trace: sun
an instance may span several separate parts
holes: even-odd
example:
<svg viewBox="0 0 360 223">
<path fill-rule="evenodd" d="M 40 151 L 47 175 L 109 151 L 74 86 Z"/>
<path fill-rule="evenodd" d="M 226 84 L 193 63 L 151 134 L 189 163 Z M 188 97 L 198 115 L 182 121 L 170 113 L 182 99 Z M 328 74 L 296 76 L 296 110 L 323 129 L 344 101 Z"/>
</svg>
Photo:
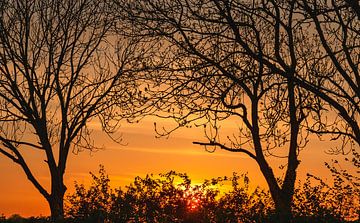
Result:
<svg viewBox="0 0 360 223">
<path fill-rule="evenodd" d="M 193 198 L 191 199 L 189 199 L 188 202 L 187 206 L 190 211 L 194 211 L 198 209 L 200 205 L 200 199 L 195 198 L 195 199 Z"/>
<path fill-rule="evenodd" d="M 189 211 L 196 211 L 201 205 L 201 195 L 198 191 L 191 189 L 190 190 L 186 190 L 183 195 L 183 197 L 186 201 L 186 206 Z"/>
</svg>

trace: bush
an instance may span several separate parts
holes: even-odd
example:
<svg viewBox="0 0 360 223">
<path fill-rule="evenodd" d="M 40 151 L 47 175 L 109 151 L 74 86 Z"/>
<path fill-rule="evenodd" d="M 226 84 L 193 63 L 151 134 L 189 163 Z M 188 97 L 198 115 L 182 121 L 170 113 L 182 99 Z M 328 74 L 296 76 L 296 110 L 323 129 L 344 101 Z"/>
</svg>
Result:
<svg viewBox="0 0 360 223">
<path fill-rule="evenodd" d="M 46 223 L 50 222 L 50 221 L 49 217 L 35 217 L 25 218 L 17 214 L 15 214 L 11 216 L 7 219 L 6 218 L 3 214 L 0 217 L 0 223 Z"/>
<path fill-rule="evenodd" d="M 113 223 L 134 222 L 182 223 L 229 222 L 260 223 L 268 223 L 277 222 L 276 216 L 273 211 L 274 207 L 269 191 L 258 188 L 250 190 L 249 185 L 249 179 L 246 174 L 239 175 L 234 173 L 232 177 L 220 177 L 205 181 L 198 185 L 192 185 L 191 180 L 186 174 L 178 173 L 173 171 L 155 176 L 151 174 L 144 177 L 136 177 L 132 183 L 124 188 L 111 189 L 109 183 L 110 181 L 103 166 L 101 166 L 98 175 L 91 173 L 92 183 L 88 189 L 82 184 L 75 183 L 75 192 L 67 197 L 66 208 L 66 222 L 109 222 Z M 357 174 L 360 167 L 360 155 L 353 150 L 353 158 L 344 160 L 355 167 L 356 173 L 352 173 L 341 168 L 338 161 L 334 160 L 331 164 L 326 164 L 333 177 L 333 184 L 328 184 L 318 177 L 309 174 L 304 183 L 300 182 L 295 191 L 292 210 L 294 218 L 291 222 L 298 223 L 324 223 L 359 222 L 360 206 L 360 178 Z M 3 213 L 0 217 L 0 222 L 13 223 L 42 223 L 49 222 L 49 218 L 40 217 L 25 219 L 18 215 L 14 215 L 6 219 Z M 225 193 L 223 189 L 227 186 L 231 187 Z"/>
<path fill-rule="evenodd" d="M 192 185 L 191 180 L 187 175 L 172 171 L 156 176 L 151 174 L 144 177 L 136 177 L 133 183 L 123 188 L 111 189 L 109 185 L 109 179 L 102 165 L 97 176 L 91 173 L 92 179 L 92 185 L 87 189 L 81 184 L 75 183 L 75 193 L 69 196 L 66 212 L 70 222 L 176 222 L 196 223 L 209 222 L 242 222 L 246 223 L 265 222 L 277 222 L 273 209 L 274 205 L 268 191 L 258 188 L 249 190 L 249 179 L 246 174 L 240 175 L 235 174 L 231 177 L 221 177 L 209 180 L 199 185 Z M 294 193 L 293 212 L 294 218 L 292 222 L 301 223 L 319 222 L 338 223 L 359 219 L 359 195 L 358 178 L 333 166 L 327 164 L 334 177 L 334 182 L 331 186 L 315 176 L 309 175 L 304 183 L 300 183 Z M 226 192 L 221 191 L 226 185 L 232 188 Z"/>
<path fill-rule="evenodd" d="M 197 222 L 218 222 L 224 220 L 231 222 L 247 221 L 252 222 L 259 222 L 272 206 L 270 197 L 268 193 L 258 188 L 252 193 L 249 189 L 249 181 L 246 175 L 237 176 L 235 173 L 232 178 L 222 177 L 210 180 L 206 180 L 203 184 L 193 186 L 189 177 L 185 174 L 177 173 L 173 171 L 155 177 L 152 175 L 148 175 L 144 178 L 136 177 L 133 183 L 128 186 L 123 190 L 120 188 L 113 190 L 109 187 L 109 180 L 106 174 L 103 166 L 100 166 L 99 176 L 91 174 L 93 180 L 90 188 L 86 190 L 84 185 L 75 184 L 76 192 L 68 197 L 67 216 L 74 222 L 81 222 L 85 221 L 92 222 Z M 221 186 L 230 182 L 232 186 L 232 191 L 220 196 L 220 190 Z"/>
<path fill-rule="evenodd" d="M 300 219 L 310 215 L 314 222 L 332 222 L 336 223 L 339 222 L 352 221 L 359 219 L 360 211 L 360 177 L 357 176 L 360 168 L 360 155 L 353 150 L 353 157 L 350 161 L 347 157 L 344 161 L 353 166 L 356 171 L 356 174 L 351 173 L 347 170 L 341 168 L 341 166 L 337 160 L 333 160 L 331 164 L 327 163 L 325 164 L 332 174 L 333 180 L 332 185 L 328 184 L 318 177 L 309 174 L 304 184 L 301 185 L 295 190 L 293 211 L 295 216 Z"/>
<path fill-rule="evenodd" d="M 90 173 L 92 178 L 92 183 L 88 191 L 83 184 L 79 184 L 75 181 L 75 193 L 69 196 L 68 197 L 68 202 L 72 205 L 68 205 L 65 207 L 67 214 L 67 216 L 72 219 L 73 222 L 81 222 L 85 221 L 92 222 L 104 222 L 107 217 L 111 207 L 113 192 L 109 185 L 109 179 L 105 171 L 103 166 L 100 166 L 99 177 L 92 173 Z"/>
</svg>

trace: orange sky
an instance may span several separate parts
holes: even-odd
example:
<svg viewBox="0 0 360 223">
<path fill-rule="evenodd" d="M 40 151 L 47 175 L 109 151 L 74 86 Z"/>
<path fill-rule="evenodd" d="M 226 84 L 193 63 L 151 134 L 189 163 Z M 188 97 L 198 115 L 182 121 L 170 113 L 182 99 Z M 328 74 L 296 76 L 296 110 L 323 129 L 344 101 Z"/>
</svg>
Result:
<svg viewBox="0 0 360 223">
<path fill-rule="evenodd" d="M 74 180 L 88 185 L 90 179 L 89 171 L 97 173 L 100 164 L 104 164 L 106 170 L 110 177 L 112 186 L 121 186 L 129 184 L 137 175 L 143 176 L 147 173 L 160 173 L 172 170 L 188 173 L 194 183 L 200 182 L 204 179 L 221 176 L 231 176 L 233 172 L 243 173 L 248 172 L 250 177 L 250 181 L 257 185 L 265 186 L 265 182 L 254 161 L 242 154 L 226 152 L 218 150 L 214 153 L 207 153 L 202 147 L 193 145 L 191 141 L 204 139 L 202 130 L 193 128 L 180 130 L 171 135 L 168 139 L 163 138 L 157 139 L 153 128 L 153 121 L 149 118 L 138 124 L 124 124 L 120 130 L 127 145 L 123 146 L 113 143 L 98 130 L 94 133 L 98 145 L 103 145 L 105 149 L 94 153 L 84 152 L 77 155 L 71 154 L 69 160 L 65 177 L 65 182 L 70 193 L 74 190 Z M 21 169 L 11 161 L 3 156 L 0 156 L 0 214 L 10 215 L 15 213 L 27 216 L 49 215 L 49 211 L 46 201 L 27 180 Z M 335 145 L 328 142 L 320 142 L 314 136 L 307 148 L 300 154 L 301 163 L 298 171 L 300 179 L 304 179 L 305 174 L 309 172 L 324 178 L 330 178 L 329 173 L 324 166 L 324 161 L 328 161 L 335 157 L 326 154 L 324 151 Z M 32 167 L 40 182 L 49 182 L 43 155 L 36 153 L 28 153 L 27 158 L 33 163 Z M 275 159 L 276 165 L 273 169 L 277 170 L 279 160 Z M 231 125 L 227 131 L 232 131 Z M 97 130 L 96 123 L 94 126 Z"/>
</svg>

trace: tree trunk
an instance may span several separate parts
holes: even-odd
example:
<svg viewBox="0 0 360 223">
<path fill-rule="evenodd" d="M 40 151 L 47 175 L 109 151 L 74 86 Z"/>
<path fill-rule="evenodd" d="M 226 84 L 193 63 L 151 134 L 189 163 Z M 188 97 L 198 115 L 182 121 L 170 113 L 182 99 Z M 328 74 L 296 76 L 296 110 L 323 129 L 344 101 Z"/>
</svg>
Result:
<svg viewBox="0 0 360 223">
<path fill-rule="evenodd" d="M 287 193 L 281 190 L 277 192 L 276 191 L 276 195 L 272 195 L 275 203 L 275 220 L 280 223 L 288 223 L 292 222 L 292 213 L 291 211 L 292 201 L 291 197 L 288 196 Z M 276 198 L 273 197 L 276 196 Z"/>
<path fill-rule="evenodd" d="M 62 179 L 52 179 L 52 192 L 48 199 L 47 198 L 50 207 L 51 213 L 51 222 L 56 222 L 56 223 L 60 222 L 64 222 L 64 195 L 66 190 L 66 186 L 63 183 Z"/>
<path fill-rule="evenodd" d="M 292 199 L 293 191 L 285 191 L 281 188 L 280 188 L 276 182 L 276 181 L 267 180 L 270 191 L 271 196 L 275 204 L 275 214 L 274 218 L 275 222 L 282 223 L 290 223 L 292 218 L 291 205 L 292 207 Z"/>
<path fill-rule="evenodd" d="M 261 171 L 266 180 L 269 187 L 270 193 L 273 200 L 275 204 L 275 214 L 274 219 L 271 219 L 275 222 L 282 223 L 287 223 L 291 222 L 292 217 L 291 206 L 292 205 L 293 187 L 285 187 L 285 190 L 279 186 L 278 182 L 277 182 L 272 170 L 267 164 L 265 160 L 261 160 L 260 163 L 258 159 L 258 162 L 260 166 Z M 296 178 L 291 178 L 287 180 L 292 180 Z"/>
<path fill-rule="evenodd" d="M 269 187 L 270 193 L 273 200 L 275 204 L 275 215 L 273 221 L 280 223 L 290 223 L 292 219 L 292 214 L 291 210 L 292 202 L 292 198 L 294 191 L 294 187 L 289 186 L 294 184 L 296 178 L 295 176 L 285 179 L 290 182 L 282 182 L 287 186 L 281 188 L 278 183 L 271 168 L 268 165 L 264 159 L 259 159 L 258 162 L 262 173 L 266 180 Z M 292 172 L 295 174 L 297 172 Z"/>
<path fill-rule="evenodd" d="M 51 212 L 51 222 L 62 222 L 64 219 L 64 203 L 63 201 L 64 195 L 61 196 L 60 194 L 55 196 L 53 195 L 51 195 L 51 196 L 48 200 Z"/>
</svg>

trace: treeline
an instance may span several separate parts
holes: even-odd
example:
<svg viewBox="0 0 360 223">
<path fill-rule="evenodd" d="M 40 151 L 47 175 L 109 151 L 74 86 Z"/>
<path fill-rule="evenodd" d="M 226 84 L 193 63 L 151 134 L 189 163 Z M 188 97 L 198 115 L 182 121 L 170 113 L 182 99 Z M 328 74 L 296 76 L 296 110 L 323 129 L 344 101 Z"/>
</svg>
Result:
<svg viewBox="0 0 360 223">
<path fill-rule="evenodd" d="M 114 189 L 110 187 L 110 180 L 103 166 L 101 166 L 98 174 L 91 173 L 92 181 L 88 188 L 75 182 L 75 192 L 67 196 L 66 205 L 66 215 L 65 222 L 120 222 L 182 222 L 186 223 L 217 222 L 279 222 L 269 191 L 257 187 L 253 189 L 250 185 L 250 180 L 246 174 L 234 174 L 230 177 L 220 177 L 205 181 L 198 185 L 193 185 L 188 175 L 173 171 L 155 176 L 151 174 L 144 177 L 136 177 L 132 183 L 124 188 L 118 188 Z M 358 178 L 345 171 L 340 171 L 328 164 L 328 167 L 335 178 L 331 185 L 314 176 L 309 174 L 303 183 L 299 181 L 294 196 L 292 211 L 294 216 L 292 222 L 315 222 L 322 223 L 359 222 L 360 207 L 359 202 Z M 48 218 L 35 218 L 25 219 L 15 215 L 8 219 L 2 217 L 0 222 L 50 222 Z"/>
</svg>

